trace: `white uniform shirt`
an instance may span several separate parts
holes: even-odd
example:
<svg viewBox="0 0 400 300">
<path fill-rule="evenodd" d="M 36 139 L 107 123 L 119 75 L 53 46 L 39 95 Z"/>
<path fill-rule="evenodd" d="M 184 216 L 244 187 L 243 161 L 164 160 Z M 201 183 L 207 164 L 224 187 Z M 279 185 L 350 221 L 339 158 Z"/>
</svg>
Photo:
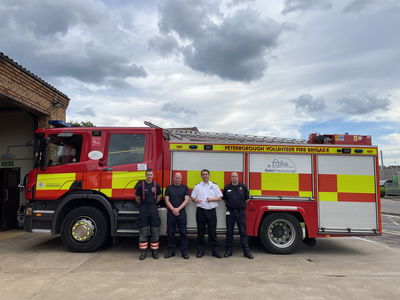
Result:
<svg viewBox="0 0 400 300">
<path fill-rule="evenodd" d="M 196 203 L 197 207 L 200 207 L 204 209 L 212 209 L 218 207 L 218 202 L 215 201 L 209 202 L 206 201 L 207 198 L 212 198 L 221 197 L 223 196 L 220 189 L 217 184 L 214 183 L 210 181 L 208 183 L 204 183 L 203 181 L 194 186 L 191 196 L 193 198 L 197 198 L 202 201 L 200 203 Z"/>
</svg>

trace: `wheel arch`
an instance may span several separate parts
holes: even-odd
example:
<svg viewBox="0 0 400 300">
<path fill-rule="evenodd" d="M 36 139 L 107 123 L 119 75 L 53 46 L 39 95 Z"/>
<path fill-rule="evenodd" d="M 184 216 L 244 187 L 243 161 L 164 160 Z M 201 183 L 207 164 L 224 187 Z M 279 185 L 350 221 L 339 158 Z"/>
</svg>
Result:
<svg viewBox="0 0 400 300">
<path fill-rule="evenodd" d="M 287 213 L 294 216 L 300 223 L 304 222 L 305 224 L 305 229 L 307 237 L 310 233 L 310 229 L 308 225 L 307 227 L 308 221 L 309 219 L 305 210 L 301 207 L 292 207 L 288 208 L 283 206 L 281 207 L 277 207 L 273 209 L 268 208 L 268 206 L 267 206 L 260 208 L 258 215 L 257 215 L 255 231 L 256 235 L 259 236 L 260 234 L 260 228 L 263 221 L 267 216 L 272 214 L 275 213 Z"/>
<path fill-rule="evenodd" d="M 64 218 L 68 212 L 75 208 L 85 206 L 90 206 L 98 208 L 101 212 L 105 215 L 106 219 L 109 223 L 111 235 L 114 235 L 115 229 L 115 217 L 114 210 L 112 206 L 106 197 L 101 194 L 89 193 L 77 192 L 79 193 L 70 193 L 64 196 L 61 200 L 55 212 L 51 230 L 52 234 L 56 234 L 60 233 L 61 229 L 61 225 Z"/>
</svg>

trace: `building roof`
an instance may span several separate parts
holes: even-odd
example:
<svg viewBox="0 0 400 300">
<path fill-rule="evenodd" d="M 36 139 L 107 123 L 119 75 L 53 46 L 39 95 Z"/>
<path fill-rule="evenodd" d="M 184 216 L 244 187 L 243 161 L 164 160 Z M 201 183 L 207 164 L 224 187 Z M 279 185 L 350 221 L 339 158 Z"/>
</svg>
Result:
<svg viewBox="0 0 400 300">
<path fill-rule="evenodd" d="M 0 60 L 4 60 L 11 64 L 29 76 L 36 80 L 61 96 L 69 100 L 71 99 L 66 95 L 45 81 L 16 62 L 7 56 L 2 52 L 0 52 Z"/>
</svg>

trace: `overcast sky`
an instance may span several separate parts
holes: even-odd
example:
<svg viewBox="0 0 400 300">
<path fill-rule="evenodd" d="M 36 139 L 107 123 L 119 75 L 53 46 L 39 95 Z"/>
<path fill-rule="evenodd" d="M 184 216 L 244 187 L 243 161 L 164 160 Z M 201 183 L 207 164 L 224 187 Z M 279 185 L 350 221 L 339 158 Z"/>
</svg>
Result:
<svg viewBox="0 0 400 300">
<path fill-rule="evenodd" d="M 186 127 L 197 126 L 200 130 L 301 138 L 306 139 L 310 132 L 372 135 L 373 143 L 379 145 L 384 154 L 385 165 L 400 163 L 400 1 L 395 0 L 119 0 L 1 0 L 0 5 L 0 50 L 13 59 L 69 96 L 71 100 L 67 113 L 67 120 L 89 120 L 99 126 L 143 126 L 144 119 L 163 127 Z"/>
</svg>

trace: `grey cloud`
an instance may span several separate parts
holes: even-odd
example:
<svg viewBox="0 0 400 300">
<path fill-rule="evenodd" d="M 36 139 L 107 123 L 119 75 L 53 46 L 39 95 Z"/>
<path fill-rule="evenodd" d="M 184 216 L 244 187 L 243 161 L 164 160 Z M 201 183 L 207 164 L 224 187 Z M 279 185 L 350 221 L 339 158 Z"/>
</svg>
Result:
<svg viewBox="0 0 400 300">
<path fill-rule="evenodd" d="M 77 113 L 77 114 L 87 116 L 95 117 L 96 115 L 93 109 L 91 108 L 93 107 L 88 106 L 86 107 L 82 110 L 78 112 Z"/>
<path fill-rule="evenodd" d="M 131 77 L 146 77 L 147 73 L 143 66 L 139 66 L 132 61 L 130 45 L 124 40 L 129 40 L 129 34 L 119 28 L 118 23 L 114 24 L 115 19 L 106 11 L 104 5 L 97 1 L 91 0 L 86 1 L 74 0 L 68 0 L 56 2 L 48 0 L 16 1 L 5 0 L 0 3 L 0 15 L 5 16 L 7 21 L 1 21 L 5 26 L 0 26 L 0 37 L 2 41 L 2 50 L 30 70 L 46 80 L 54 80 L 58 78 L 72 78 L 81 82 L 101 84 L 110 87 L 120 88 L 129 86 L 125 79 Z"/>
<path fill-rule="evenodd" d="M 164 112 L 176 114 L 180 114 L 182 113 L 188 115 L 197 115 L 197 111 L 186 108 L 174 102 L 164 102 L 161 109 Z"/>
<path fill-rule="evenodd" d="M 5 16 L 10 24 L 22 31 L 31 33 L 40 38 L 45 37 L 52 37 L 58 34 L 65 34 L 75 25 L 79 23 L 87 24 L 89 26 L 99 22 L 103 15 L 102 7 L 97 4 L 93 1 L 68 0 L 68 1 L 35 0 L 31 1 L 17 0 L 5 0 L 0 7 L 0 11 L 3 10 L 2 16 Z"/>
<path fill-rule="evenodd" d="M 218 7 L 219 1 L 177 0 L 165 0 L 160 3 L 159 10 L 160 15 L 159 28 L 162 33 L 168 33 L 174 31 L 178 33 L 181 38 L 187 38 L 191 39 L 196 36 L 202 35 L 204 30 L 213 24 L 207 15 L 218 13 L 219 9 Z"/>
<path fill-rule="evenodd" d="M 278 43 L 278 39 L 285 27 L 271 19 L 261 17 L 259 13 L 251 9 L 239 10 L 231 17 L 223 18 L 218 22 L 213 22 L 209 15 L 219 15 L 219 11 L 210 12 L 210 8 L 217 6 L 215 1 L 200 4 L 196 1 L 162 1 L 160 9 L 161 19 L 159 23 L 160 31 L 165 34 L 176 33 L 182 39 L 186 41 L 178 50 L 183 55 L 184 63 L 191 68 L 209 75 L 216 75 L 224 79 L 248 82 L 259 79 L 263 76 L 267 66 L 266 56 Z"/>
<path fill-rule="evenodd" d="M 115 77 L 113 78 L 107 78 L 104 82 L 105 85 L 108 86 L 118 89 L 122 90 L 123 89 L 128 89 L 132 86 L 130 84 L 123 79 Z"/>
<path fill-rule="evenodd" d="M 353 115 L 360 115 L 370 113 L 375 111 L 380 110 L 388 109 L 390 105 L 390 99 L 386 97 L 379 98 L 378 96 L 369 95 L 364 93 L 359 95 L 347 96 L 337 101 L 339 106 L 338 111 L 346 114 Z"/>
<path fill-rule="evenodd" d="M 232 1 L 227 4 L 230 7 L 237 5 L 243 4 L 246 3 L 253 2 L 256 0 L 230 0 Z"/>
<path fill-rule="evenodd" d="M 343 12 L 348 13 L 356 13 L 361 11 L 366 7 L 371 4 L 373 4 L 374 0 L 354 0 L 348 4 L 343 10 Z"/>
<path fill-rule="evenodd" d="M 178 43 L 175 38 L 169 35 L 161 36 L 161 35 L 153 38 L 149 41 L 149 45 L 150 49 L 152 49 L 156 51 L 163 56 L 165 56 L 177 50 L 178 46 Z"/>
<path fill-rule="evenodd" d="M 292 100 L 290 100 L 290 101 L 295 104 L 296 110 L 298 112 L 313 112 L 322 111 L 326 108 L 325 99 L 322 97 L 313 99 L 315 98 L 312 95 L 308 94 L 304 94 Z"/>
<path fill-rule="evenodd" d="M 327 10 L 331 8 L 332 6 L 331 2 L 328 0 L 285 0 L 284 5 L 284 7 L 282 11 L 282 14 L 286 14 L 297 11 L 311 10 L 312 9 Z"/>
<path fill-rule="evenodd" d="M 93 43 L 88 43 L 80 55 L 71 52 L 59 53 L 54 53 L 45 57 L 40 57 L 40 61 L 45 64 L 40 67 L 45 70 L 45 71 L 48 76 L 60 77 L 69 77 L 90 83 L 98 83 L 102 84 L 115 82 L 119 81 L 122 82 L 124 78 L 133 77 L 146 77 L 147 74 L 143 67 L 142 67 L 130 62 L 127 58 L 110 53 L 108 50 L 101 46 Z"/>
</svg>

